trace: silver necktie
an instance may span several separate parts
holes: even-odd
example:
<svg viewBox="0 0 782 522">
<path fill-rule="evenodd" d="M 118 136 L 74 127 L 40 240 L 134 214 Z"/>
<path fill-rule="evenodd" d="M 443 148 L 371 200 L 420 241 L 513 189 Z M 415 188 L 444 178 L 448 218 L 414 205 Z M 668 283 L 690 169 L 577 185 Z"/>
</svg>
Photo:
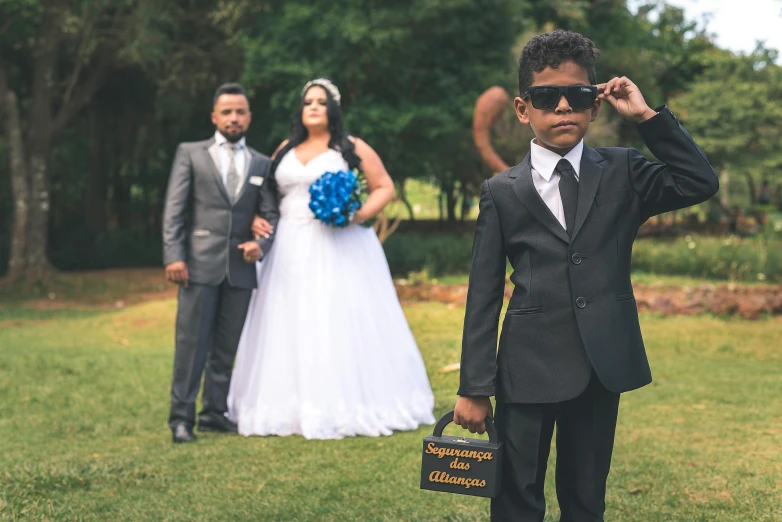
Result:
<svg viewBox="0 0 782 522">
<path fill-rule="evenodd" d="M 237 189 L 239 184 L 239 175 L 236 167 L 235 158 L 235 153 L 234 144 L 225 141 L 224 146 L 230 158 L 226 181 L 226 186 L 229 197 L 232 203 L 235 201 Z"/>
</svg>

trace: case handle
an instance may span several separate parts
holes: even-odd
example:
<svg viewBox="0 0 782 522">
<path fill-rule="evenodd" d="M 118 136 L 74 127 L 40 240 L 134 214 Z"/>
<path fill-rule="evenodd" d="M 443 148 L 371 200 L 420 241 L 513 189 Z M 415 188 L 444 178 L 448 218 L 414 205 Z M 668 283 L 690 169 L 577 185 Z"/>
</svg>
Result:
<svg viewBox="0 0 782 522">
<path fill-rule="evenodd" d="M 433 429 L 433 436 L 440 438 L 445 427 L 453 421 L 454 417 L 454 411 L 452 410 L 442 416 Z M 486 416 L 485 422 L 486 428 L 489 438 L 489 442 L 497 445 L 498 439 L 496 429 L 492 421 Z"/>
</svg>

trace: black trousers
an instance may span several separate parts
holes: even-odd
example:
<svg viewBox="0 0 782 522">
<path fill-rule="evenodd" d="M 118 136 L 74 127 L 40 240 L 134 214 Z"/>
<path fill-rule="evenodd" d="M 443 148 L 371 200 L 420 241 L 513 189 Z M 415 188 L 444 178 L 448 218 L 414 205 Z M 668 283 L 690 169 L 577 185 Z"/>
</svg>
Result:
<svg viewBox="0 0 782 522">
<path fill-rule="evenodd" d="M 195 403 L 204 376 L 203 408 L 199 415 L 201 420 L 223 416 L 227 409 L 227 397 L 236 353 L 252 293 L 251 289 L 231 287 L 227 281 L 215 286 L 193 284 L 179 289 L 176 325 L 176 344 L 171 391 L 170 428 L 182 422 L 191 428 L 195 425 Z"/>
<path fill-rule="evenodd" d="M 620 395 L 607 391 L 593 372 L 589 385 L 577 398 L 558 403 L 540 404 L 498 403 L 495 416 L 499 439 L 505 443 L 503 467 L 503 493 L 491 502 L 491 521 L 543 522 L 545 513 L 544 482 L 551 441 L 555 425 L 557 429 L 556 490 L 561 512 L 560 522 L 591 522 L 604 520 L 606 480 L 609 474 Z"/>
</svg>

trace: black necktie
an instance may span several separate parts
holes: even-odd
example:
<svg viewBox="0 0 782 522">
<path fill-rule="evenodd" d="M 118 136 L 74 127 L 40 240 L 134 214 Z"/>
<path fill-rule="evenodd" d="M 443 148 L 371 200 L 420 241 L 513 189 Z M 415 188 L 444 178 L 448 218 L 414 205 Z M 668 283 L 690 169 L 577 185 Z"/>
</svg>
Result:
<svg viewBox="0 0 782 522">
<path fill-rule="evenodd" d="M 568 234 L 571 238 L 574 230 L 578 199 L 579 182 L 576 178 L 576 174 L 568 160 L 561 159 L 554 170 L 560 174 L 559 185 L 559 189 L 565 215 L 566 227 Z"/>
</svg>

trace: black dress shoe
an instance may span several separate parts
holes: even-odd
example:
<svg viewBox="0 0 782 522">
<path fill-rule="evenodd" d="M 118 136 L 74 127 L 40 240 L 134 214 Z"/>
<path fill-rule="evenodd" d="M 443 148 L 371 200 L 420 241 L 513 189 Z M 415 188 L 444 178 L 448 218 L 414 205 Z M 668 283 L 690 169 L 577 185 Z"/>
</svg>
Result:
<svg viewBox="0 0 782 522">
<path fill-rule="evenodd" d="M 194 442 L 196 438 L 191 429 L 190 429 L 184 424 L 177 424 L 172 431 L 173 431 L 173 443 L 183 443 Z"/>
<path fill-rule="evenodd" d="M 204 432 L 234 433 L 238 433 L 238 429 L 237 424 L 231 421 L 225 416 L 219 417 L 211 417 L 199 419 L 198 430 Z"/>
</svg>

